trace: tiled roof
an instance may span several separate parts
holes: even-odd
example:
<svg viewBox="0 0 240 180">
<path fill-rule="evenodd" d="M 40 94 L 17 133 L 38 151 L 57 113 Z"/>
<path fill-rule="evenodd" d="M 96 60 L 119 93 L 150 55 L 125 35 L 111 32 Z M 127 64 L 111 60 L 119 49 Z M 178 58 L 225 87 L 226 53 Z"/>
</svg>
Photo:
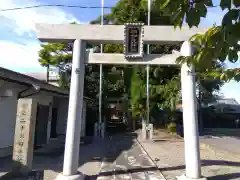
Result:
<svg viewBox="0 0 240 180">
<path fill-rule="evenodd" d="M 46 72 L 27 72 L 29 73 L 24 73 L 25 75 L 30 76 L 43 81 L 46 81 L 47 77 L 47 76 Z M 49 73 L 49 80 L 51 81 L 55 81 L 59 79 L 59 76 L 58 75 L 53 73 Z"/>
</svg>

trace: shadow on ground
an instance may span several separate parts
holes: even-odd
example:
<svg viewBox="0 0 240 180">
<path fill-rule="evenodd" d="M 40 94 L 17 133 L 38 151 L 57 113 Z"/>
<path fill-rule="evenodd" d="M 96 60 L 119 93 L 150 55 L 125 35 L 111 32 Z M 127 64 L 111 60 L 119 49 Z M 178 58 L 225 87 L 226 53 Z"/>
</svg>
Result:
<svg viewBox="0 0 240 180">
<path fill-rule="evenodd" d="M 208 180 L 231 180 L 229 179 L 233 180 L 239 178 L 240 178 L 240 173 L 232 173 L 230 174 L 217 175 L 215 176 L 207 177 Z M 138 172 L 151 171 L 155 171 L 159 170 L 154 167 L 151 168 L 139 168 L 133 169 L 126 171 L 116 171 L 115 173 L 116 175 L 123 174 L 134 173 Z M 84 180 L 96 180 L 97 178 L 97 176 L 92 176 L 90 177 L 91 176 L 85 178 L 87 179 Z M 110 172 L 106 172 L 101 174 L 103 176 L 110 176 L 113 174 Z"/>
<path fill-rule="evenodd" d="M 64 146 L 65 142 L 63 140 L 62 142 L 57 144 L 52 147 L 49 147 L 35 150 L 33 158 L 33 170 L 40 171 L 38 172 L 42 171 L 44 172 L 44 176 L 49 176 L 49 174 L 51 174 L 50 176 L 56 175 L 61 172 L 62 172 L 63 162 Z M 94 139 L 91 137 L 87 137 L 81 140 L 80 150 L 79 165 L 80 166 L 84 164 L 93 160 L 95 161 L 97 160 L 101 161 L 101 159 L 96 158 L 102 155 L 100 154 L 104 146 L 105 148 L 104 142 L 94 143 Z M 8 179 L 8 177 L 15 177 L 14 173 L 10 172 L 12 171 L 12 158 L 13 157 L 9 156 L 8 157 L 0 158 L 0 174 L 1 180 L 2 180 L 3 177 L 3 180 Z M 92 150 L 94 149 L 96 150 L 96 145 L 99 149 L 99 151 L 94 151 Z M 53 173 L 49 173 L 50 171 L 55 172 Z"/>
<path fill-rule="evenodd" d="M 161 172 L 168 171 L 178 170 L 185 169 L 185 166 L 183 165 L 181 166 L 180 166 L 161 168 L 152 167 L 146 168 L 136 168 L 125 170 L 116 170 L 114 174 L 116 175 L 123 174 L 133 173 L 149 171 L 156 171 L 160 170 Z M 203 160 L 202 161 L 202 166 L 222 165 L 236 166 L 240 166 L 240 162 L 235 162 L 221 161 Z M 207 176 L 208 180 L 224 180 L 240 178 L 240 173 L 232 173 L 230 174 L 225 174 L 208 177 Z M 107 172 L 102 172 L 98 175 L 103 176 L 111 176 L 113 172 L 109 171 Z M 90 176 L 85 180 L 93 180 L 97 179 L 97 176 Z"/>
<path fill-rule="evenodd" d="M 202 167 L 207 166 L 224 166 L 239 167 L 239 171 L 240 169 L 240 162 L 236 162 L 220 160 L 201 160 L 201 165 Z M 240 173 L 231 173 L 229 174 L 223 174 L 211 176 L 207 177 L 208 180 L 222 180 L 235 179 L 240 178 Z M 164 173 L 166 171 L 170 171 L 183 170 L 185 169 L 185 165 L 181 165 L 179 166 L 175 166 L 169 167 L 159 168 L 160 171 Z"/>
<path fill-rule="evenodd" d="M 31 179 L 42 180 L 44 176 L 44 171 L 42 170 L 38 171 L 34 170 L 33 171 L 29 170 L 27 166 L 17 161 L 12 161 L 12 172 L 9 172 L 5 174 L 2 176 L 0 176 L 0 180 L 15 180 L 24 179 L 28 180 Z M 20 171 L 21 168 L 21 173 Z"/>
<path fill-rule="evenodd" d="M 108 144 L 106 148 L 104 159 L 104 163 L 107 164 L 114 164 L 114 163 L 117 159 L 123 152 L 128 150 L 132 148 L 134 145 L 136 137 L 137 139 L 137 134 L 135 133 L 129 132 L 121 133 L 117 133 L 111 132 L 109 135 L 109 139 Z M 100 171 L 98 175 L 89 175 L 85 178 L 88 180 L 93 180 L 97 179 L 98 176 L 109 176 L 113 175 L 113 172 L 111 168 L 109 166 L 109 170 L 104 172 Z M 126 174 L 133 169 L 127 169 L 127 171 L 122 169 L 117 169 L 113 171 L 115 175 L 120 174 Z M 139 169 L 138 168 L 139 172 L 143 172 L 145 170 L 143 169 L 141 170 Z M 105 168 L 107 167 L 102 167 L 102 171 Z M 156 166 L 155 169 L 157 169 Z"/>
<path fill-rule="evenodd" d="M 133 133 L 123 133 L 119 134 L 115 134 L 114 142 L 110 136 L 104 140 L 98 139 L 88 138 L 86 143 L 81 145 L 80 148 L 79 167 L 90 162 L 102 162 L 103 158 L 107 156 L 104 160 L 109 163 L 113 163 L 123 151 L 129 150 L 134 145 L 134 141 L 137 137 L 137 134 Z M 44 171 L 44 176 L 48 176 L 46 171 L 54 171 L 56 174 L 62 172 L 63 156 L 64 146 L 58 149 L 61 152 L 49 153 L 41 154 L 35 153 L 33 163 L 33 169 L 37 171 Z M 116 170 L 114 174 L 124 174 L 140 172 L 149 171 L 156 171 L 160 170 L 162 172 L 167 171 L 171 171 L 185 169 L 184 165 L 179 166 L 159 168 L 154 167 L 142 168 L 139 167 L 125 170 L 121 169 Z M 220 160 L 201 160 L 202 166 L 212 166 L 216 165 L 225 166 L 231 166 L 240 167 L 240 162 L 236 162 Z M 10 172 L 12 162 L 11 157 L 0 158 L 0 172 Z M 219 175 L 208 177 L 209 180 L 223 180 L 240 178 L 240 173 L 233 173 L 229 174 Z M 98 173 L 93 174 L 88 172 L 82 172 L 86 174 L 86 180 L 92 180 L 97 179 L 98 175 L 105 176 L 112 176 L 112 171 L 103 172 L 99 172 L 95 171 Z M 7 174 L 0 177 L 0 180 L 8 180 L 12 175 L 11 173 L 7 173 Z M 118 143 L 118 139 L 123 139 L 125 140 L 121 142 L 121 144 Z M 90 168 L 96 168 L 92 167 Z"/>
<path fill-rule="evenodd" d="M 135 173 L 149 171 L 158 171 L 158 168 L 154 167 L 151 167 L 147 168 L 136 168 L 125 170 L 118 170 L 114 171 L 114 174 L 117 175 L 122 175 L 124 174 Z M 97 179 L 98 176 L 111 176 L 112 176 L 113 172 L 112 174 L 112 171 L 107 171 L 109 172 L 100 172 L 99 175 L 97 176 L 89 176 L 84 180 L 93 180 Z"/>
<path fill-rule="evenodd" d="M 218 175 L 210 177 L 208 177 L 208 180 L 230 180 L 231 178 L 231 180 L 235 179 L 240 178 L 240 173 L 231 173 L 233 174 L 228 174 Z"/>
<path fill-rule="evenodd" d="M 134 133 L 114 134 L 114 136 L 122 137 L 127 136 L 126 141 L 119 147 L 112 150 L 109 146 L 114 144 L 116 142 L 111 142 L 111 135 L 104 140 L 100 139 L 94 139 L 93 137 L 89 137 L 85 139 L 86 143 L 81 143 L 80 148 L 79 162 L 79 166 L 81 171 L 81 166 L 85 165 L 85 164 L 93 162 L 97 162 L 101 163 L 104 157 L 108 154 L 108 158 L 104 160 L 111 163 L 114 162 L 119 155 L 120 155 L 122 151 L 125 151 L 131 148 L 133 144 L 133 140 L 138 136 Z M 63 164 L 64 143 L 63 141 L 62 145 L 52 151 L 47 152 L 45 151 L 39 151 L 34 153 L 33 164 L 33 170 L 38 171 L 44 171 L 44 177 L 48 176 L 49 171 L 54 172 L 54 176 L 62 172 Z M 9 156 L 4 158 L 0 158 L 0 180 L 8 180 L 10 176 L 10 178 L 16 176 L 12 172 L 12 158 L 13 157 Z M 94 174 L 87 172 L 81 172 L 86 174 L 86 179 L 96 179 L 98 173 Z M 92 167 L 93 171 L 99 171 L 93 169 L 96 167 Z M 92 168 L 87 168 L 88 171 Z"/>
<path fill-rule="evenodd" d="M 221 160 L 223 161 L 215 160 L 201 160 L 201 166 L 211 166 L 215 165 L 222 166 L 231 166 L 240 167 L 240 162 L 235 162 L 227 161 Z M 176 170 L 185 169 L 185 165 L 181 165 L 179 166 L 169 167 L 163 168 L 159 168 L 160 171 L 167 171 Z"/>
</svg>

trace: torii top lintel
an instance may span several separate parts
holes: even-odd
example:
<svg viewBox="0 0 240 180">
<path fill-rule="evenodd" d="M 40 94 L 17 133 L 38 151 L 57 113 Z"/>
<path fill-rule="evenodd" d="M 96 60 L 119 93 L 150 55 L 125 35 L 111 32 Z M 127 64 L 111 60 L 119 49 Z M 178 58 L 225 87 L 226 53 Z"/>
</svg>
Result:
<svg viewBox="0 0 240 180">
<path fill-rule="evenodd" d="M 124 25 L 104 25 L 106 26 L 97 25 L 81 24 L 83 25 L 75 24 L 36 24 L 36 33 L 39 40 L 43 42 L 72 42 L 76 39 L 80 39 L 88 41 L 88 42 L 100 44 L 100 43 L 119 44 L 123 42 L 124 38 Z M 208 29 L 202 28 L 190 28 L 184 25 L 181 29 L 177 28 L 175 30 L 173 26 L 144 26 L 144 36 L 143 40 L 145 44 L 156 44 L 171 43 L 175 43 L 182 42 L 189 39 L 193 35 L 199 33 L 204 33 Z"/>
</svg>

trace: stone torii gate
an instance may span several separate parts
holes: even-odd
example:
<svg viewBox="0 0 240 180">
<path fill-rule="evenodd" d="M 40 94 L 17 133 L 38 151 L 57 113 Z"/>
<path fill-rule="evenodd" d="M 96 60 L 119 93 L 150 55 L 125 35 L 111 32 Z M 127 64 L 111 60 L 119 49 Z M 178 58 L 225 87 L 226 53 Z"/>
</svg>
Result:
<svg viewBox="0 0 240 180">
<path fill-rule="evenodd" d="M 64 157 L 63 172 L 56 178 L 60 180 L 78 180 L 83 179 L 83 175 L 77 172 L 78 167 L 79 151 L 81 124 L 81 119 L 83 100 L 84 79 L 85 71 L 85 63 L 104 64 L 122 64 L 163 65 L 177 65 L 174 60 L 181 55 L 186 56 L 192 55 L 193 49 L 190 42 L 186 41 L 193 35 L 197 33 L 201 33 L 207 31 L 205 29 L 182 27 L 181 31 L 178 29 L 174 30 L 173 26 L 144 26 L 140 24 L 116 25 L 106 25 L 108 26 L 94 25 L 56 24 L 36 24 L 36 30 L 38 39 L 43 42 L 74 42 L 73 51 L 72 69 L 68 116 Z M 178 178 L 183 180 L 204 179 L 201 175 L 198 126 L 197 120 L 196 101 L 195 76 L 194 67 L 188 67 L 185 63 L 181 68 L 182 97 L 183 109 L 184 137 L 185 147 L 185 155 L 186 173 Z M 125 54 L 102 54 L 86 52 L 86 42 L 98 44 L 104 43 L 115 44 L 125 43 Z M 175 52 L 169 55 L 153 54 L 143 55 L 143 44 L 162 44 L 179 43 L 184 42 L 181 48 L 181 52 Z"/>
</svg>

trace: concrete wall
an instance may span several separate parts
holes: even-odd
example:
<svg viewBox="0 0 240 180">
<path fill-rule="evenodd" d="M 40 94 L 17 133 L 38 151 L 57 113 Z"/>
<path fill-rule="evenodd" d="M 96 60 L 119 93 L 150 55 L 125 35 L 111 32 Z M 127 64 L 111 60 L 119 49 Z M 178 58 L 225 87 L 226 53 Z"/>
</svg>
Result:
<svg viewBox="0 0 240 180">
<path fill-rule="evenodd" d="M 48 106 L 49 104 L 53 102 L 53 95 L 50 95 L 46 93 L 42 92 L 41 92 L 37 94 L 29 97 L 29 98 L 33 98 L 37 100 L 39 104 Z"/>
<path fill-rule="evenodd" d="M 5 155 L 10 155 L 12 152 L 12 148 L 14 140 L 15 123 L 16 121 L 17 105 L 18 99 L 17 99 L 19 91 L 20 92 L 27 88 L 16 84 L 5 82 L 3 83 L 1 80 L 0 85 L 0 96 L 4 96 L 4 92 L 7 90 L 12 90 L 13 96 L 10 97 L 0 97 L 0 157 L 7 156 Z M 49 103 L 53 101 L 53 96 L 45 93 L 41 93 L 31 96 L 29 96 L 38 100 L 40 104 L 45 105 L 49 105 Z"/>
<path fill-rule="evenodd" d="M 13 142 L 14 133 L 15 129 L 15 123 L 17 107 L 17 96 L 13 96 L 5 99 L 5 98 L 0 100 L 0 148 L 9 147 L 7 146 L 12 146 Z"/>
<path fill-rule="evenodd" d="M 0 157 L 3 157 L 12 153 L 12 147 L 14 139 L 15 123 L 17 108 L 17 97 L 18 93 L 17 92 L 22 89 L 19 85 L 19 87 L 10 83 L 6 83 L 2 81 L 0 83 L 0 132 Z M 12 90 L 12 97 L 4 97 L 7 90 Z"/>
<path fill-rule="evenodd" d="M 57 134 L 60 135 L 65 135 L 66 133 L 67 122 L 68 108 L 68 103 L 69 103 L 67 98 L 59 100 L 58 113 L 57 130 Z M 85 136 L 86 119 L 86 102 L 84 101 L 82 117 L 81 134 L 82 137 Z"/>
<path fill-rule="evenodd" d="M 56 130 L 58 135 L 65 135 L 66 133 L 67 118 L 68 110 L 68 100 L 67 98 L 65 99 L 61 99 L 57 102 L 59 102 L 58 109 L 57 124 L 57 130 Z"/>
<path fill-rule="evenodd" d="M 3 156 L 11 155 L 12 151 L 12 148 L 14 140 L 14 135 L 16 118 L 18 97 L 18 93 L 26 89 L 26 87 L 11 83 L 0 81 L 0 95 L 3 96 L 6 89 L 7 90 L 12 90 L 13 96 L 11 97 L 0 97 L 0 157 L 5 157 Z M 55 107 L 58 106 L 57 129 L 57 134 L 66 134 L 67 117 L 68 111 L 68 98 L 57 98 L 59 99 L 56 104 L 54 104 Z M 53 103 L 53 95 L 45 92 L 41 92 L 39 93 L 28 97 L 33 98 L 38 100 L 39 104 L 46 105 L 48 106 L 51 103 Z M 86 116 L 86 105 L 84 101 L 82 123 L 82 127 L 81 136 L 85 136 Z M 49 131 L 51 127 L 51 119 L 49 119 L 48 126 Z M 21 95 L 26 95 L 32 92 L 28 92 Z M 50 130 L 48 136 L 50 139 Z"/>
</svg>

